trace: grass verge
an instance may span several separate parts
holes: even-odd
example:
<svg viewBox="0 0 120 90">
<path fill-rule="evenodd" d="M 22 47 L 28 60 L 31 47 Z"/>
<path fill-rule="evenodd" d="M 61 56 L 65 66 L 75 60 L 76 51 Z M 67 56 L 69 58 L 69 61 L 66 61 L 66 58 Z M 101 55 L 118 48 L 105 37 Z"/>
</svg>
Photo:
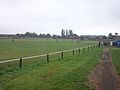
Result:
<svg viewBox="0 0 120 90">
<path fill-rule="evenodd" d="M 118 48 L 112 47 L 114 48 L 110 48 L 110 52 L 112 57 L 113 64 L 115 65 L 116 69 L 117 70 L 119 75 L 120 75 L 120 48 Z"/>
</svg>

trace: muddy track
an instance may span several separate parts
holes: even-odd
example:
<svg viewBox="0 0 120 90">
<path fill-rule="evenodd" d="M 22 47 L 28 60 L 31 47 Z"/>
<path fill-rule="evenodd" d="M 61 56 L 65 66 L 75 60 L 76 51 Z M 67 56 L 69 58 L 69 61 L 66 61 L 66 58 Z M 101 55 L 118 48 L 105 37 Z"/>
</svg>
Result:
<svg viewBox="0 0 120 90">
<path fill-rule="evenodd" d="M 105 48 L 102 56 L 100 59 L 100 63 L 92 70 L 88 77 L 88 83 L 87 81 L 88 85 L 89 85 L 96 88 L 96 90 L 120 90 L 120 77 L 118 76 L 114 66 L 112 63 L 111 55 L 110 54 L 108 48 Z"/>
</svg>

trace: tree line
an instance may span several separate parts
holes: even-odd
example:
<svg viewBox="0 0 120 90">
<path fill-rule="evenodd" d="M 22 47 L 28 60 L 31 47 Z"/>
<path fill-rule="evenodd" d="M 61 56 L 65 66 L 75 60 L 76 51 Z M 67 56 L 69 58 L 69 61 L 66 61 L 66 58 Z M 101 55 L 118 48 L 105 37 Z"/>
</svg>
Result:
<svg viewBox="0 0 120 90">
<path fill-rule="evenodd" d="M 80 37 L 76 34 L 74 34 L 72 30 L 68 29 L 70 30 L 66 30 L 62 29 L 61 32 L 61 38 L 74 39 L 79 39 Z"/>
<path fill-rule="evenodd" d="M 52 38 L 57 39 L 61 38 L 66 39 L 72 39 L 87 40 L 92 40 L 103 39 L 107 39 L 112 38 L 116 36 L 119 36 L 120 37 L 117 32 L 116 34 L 115 32 L 115 35 L 112 35 L 112 33 L 109 33 L 108 37 L 104 35 L 84 35 L 78 36 L 77 34 L 73 33 L 74 32 L 70 29 L 68 30 L 66 29 L 62 29 L 61 31 L 61 35 L 57 35 L 55 34 L 51 35 L 50 33 L 46 34 L 40 34 L 42 33 L 38 34 L 34 32 L 27 32 L 23 34 L 18 33 L 16 34 L 0 34 L 0 38 Z"/>
<path fill-rule="evenodd" d="M 61 31 L 61 35 L 57 35 L 55 34 L 51 35 L 50 33 L 46 34 L 40 34 L 42 33 L 38 34 L 34 32 L 27 32 L 23 34 L 18 33 L 16 34 L 0 34 L 0 37 L 6 37 L 19 38 L 53 38 L 57 39 L 61 38 L 72 39 L 77 39 L 80 37 L 76 34 L 75 33 L 74 35 L 72 30 L 66 30 L 62 29 Z"/>
</svg>

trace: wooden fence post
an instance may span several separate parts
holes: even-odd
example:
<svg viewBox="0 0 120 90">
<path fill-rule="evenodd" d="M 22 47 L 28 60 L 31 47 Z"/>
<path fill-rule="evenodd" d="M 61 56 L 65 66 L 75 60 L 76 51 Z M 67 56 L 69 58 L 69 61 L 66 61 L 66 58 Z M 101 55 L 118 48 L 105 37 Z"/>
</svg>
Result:
<svg viewBox="0 0 120 90">
<path fill-rule="evenodd" d="M 47 54 L 47 62 L 49 62 L 49 54 Z"/>
<path fill-rule="evenodd" d="M 73 56 L 74 54 L 74 48 L 73 50 Z"/>
<path fill-rule="evenodd" d="M 84 48 L 84 53 L 85 51 L 85 46 Z"/>
<path fill-rule="evenodd" d="M 80 55 L 80 47 L 78 50 L 78 51 Z"/>
<path fill-rule="evenodd" d="M 23 67 L 22 66 L 22 58 L 20 58 L 19 68 Z"/>
<path fill-rule="evenodd" d="M 63 50 L 61 53 L 61 57 L 63 60 Z"/>
<path fill-rule="evenodd" d="M 88 47 L 88 52 L 89 50 L 89 45 Z"/>
</svg>

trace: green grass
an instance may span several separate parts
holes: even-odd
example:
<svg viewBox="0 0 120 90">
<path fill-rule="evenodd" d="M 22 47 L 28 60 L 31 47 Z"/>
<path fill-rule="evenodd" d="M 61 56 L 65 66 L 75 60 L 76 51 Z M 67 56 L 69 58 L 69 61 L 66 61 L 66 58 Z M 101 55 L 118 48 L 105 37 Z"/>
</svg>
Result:
<svg viewBox="0 0 120 90">
<path fill-rule="evenodd" d="M 76 55 L 72 56 L 72 51 L 70 52 L 64 53 L 64 59 L 61 59 L 59 54 L 54 55 L 50 56 L 50 61 L 48 64 L 46 61 L 46 57 L 36 58 L 27 60 L 23 60 L 23 65 L 21 69 L 19 67 L 19 61 L 0 64 L 0 90 L 91 90 L 91 88 L 86 85 L 85 86 L 86 79 L 87 81 L 87 76 L 91 69 L 98 63 L 98 59 L 100 58 L 102 50 L 103 49 L 97 48 L 98 49 L 93 49 L 90 51 L 85 51 L 85 54 L 83 50 L 82 50 L 81 54 L 78 54 L 78 51 L 74 51 Z M 68 49 L 76 48 L 94 44 L 97 42 L 93 41 L 82 41 L 77 43 L 75 40 L 65 40 L 59 39 L 56 43 L 56 40 L 52 39 L 47 39 L 49 40 L 43 39 L 16 39 L 14 43 L 11 42 L 11 39 L 0 39 L 0 58 L 1 62 L 3 60 L 28 56 L 41 54 L 58 51 Z"/>
<path fill-rule="evenodd" d="M 36 55 L 43 54 L 51 52 L 59 51 L 67 49 L 78 48 L 76 47 L 81 47 L 93 44 L 97 43 L 94 41 L 82 41 L 78 43 L 74 40 L 65 40 L 59 39 L 56 43 L 56 40 L 54 39 L 15 39 L 15 41 L 13 44 L 11 39 L 0 39 L 0 61 L 8 59 L 18 58 L 27 56 Z"/>
<path fill-rule="evenodd" d="M 120 48 L 110 48 L 110 52 L 112 57 L 113 64 L 115 65 L 117 70 L 120 76 Z"/>
<path fill-rule="evenodd" d="M 101 48 L 97 48 L 89 51 L 85 51 L 85 53 L 78 54 L 73 56 L 71 55 L 68 57 L 64 57 L 64 59 L 59 59 L 51 60 L 49 63 L 45 62 L 36 62 L 38 63 L 24 65 L 21 69 L 12 67 L 6 68 L 4 71 L 2 67 L 1 69 L 0 80 L 0 90 L 92 90 L 92 88 L 88 87 L 85 83 L 87 80 L 87 76 L 93 67 L 98 63 L 98 59 L 101 57 L 102 53 L 102 49 Z M 38 59 L 40 58 L 35 58 Z"/>
</svg>

